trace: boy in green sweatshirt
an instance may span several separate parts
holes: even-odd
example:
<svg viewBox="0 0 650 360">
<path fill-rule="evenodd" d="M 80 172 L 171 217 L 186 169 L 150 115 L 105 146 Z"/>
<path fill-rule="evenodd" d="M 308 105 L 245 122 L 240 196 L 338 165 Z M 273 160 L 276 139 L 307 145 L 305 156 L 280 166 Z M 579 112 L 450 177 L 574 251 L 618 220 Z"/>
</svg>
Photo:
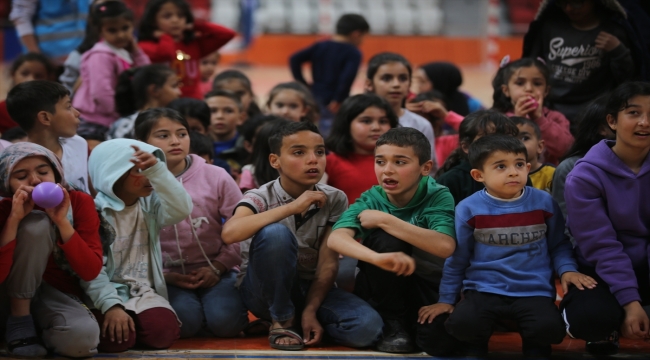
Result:
<svg viewBox="0 0 650 360">
<path fill-rule="evenodd" d="M 451 256 L 455 249 L 454 210 L 454 200 L 448 189 L 438 184 L 428 175 L 432 167 L 430 142 L 420 131 L 410 128 L 396 128 L 388 131 L 378 139 L 375 151 L 375 171 L 379 184 L 364 193 L 337 221 L 328 240 L 328 246 L 341 254 L 359 259 L 359 272 L 356 279 L 355 293 L 373 306 L 383 318 L 385 325 L 383 339 L 376 345 L 379 351 L 400 353 L 413 351 L 415 347 L 412 335 L 416 334 L 418 346 L 422 347 L 426 342 L 427 324 L 417 324 L 418 311 L 422 307 L 438 301 L 438 287 L 444 258 Z M 362 243 L 355 241 L 361 238 Z"/>
</svg>

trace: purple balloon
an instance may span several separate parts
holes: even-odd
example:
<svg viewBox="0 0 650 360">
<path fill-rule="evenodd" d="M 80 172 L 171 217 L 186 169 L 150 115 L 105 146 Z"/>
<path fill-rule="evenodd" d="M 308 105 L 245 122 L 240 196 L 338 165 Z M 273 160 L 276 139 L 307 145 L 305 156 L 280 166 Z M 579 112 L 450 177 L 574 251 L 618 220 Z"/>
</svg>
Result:
<svg viewBox="0 0 650 360">
<path fill-rule="evenodd" d="M 49 208 L 53 208 L 59 205 L 63 201 L 64 195 L 62 190 L 57 184 L 49 182 L 44 182 L 37 185 L 34 189 L 32 193 L 32 198 L 35 204 L 45 209 Z"/>
</svg>

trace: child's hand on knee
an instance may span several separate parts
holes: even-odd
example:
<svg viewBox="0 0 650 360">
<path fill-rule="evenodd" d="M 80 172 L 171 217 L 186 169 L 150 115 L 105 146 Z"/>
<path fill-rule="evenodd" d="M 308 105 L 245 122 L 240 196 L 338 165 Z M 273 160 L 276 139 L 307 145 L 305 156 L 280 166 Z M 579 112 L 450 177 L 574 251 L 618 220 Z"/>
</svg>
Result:
<svg viewBox="0 0 650 360">
<path fill-rule="evenodd" d="M 135 166 L 137 169 L 142 171 L 147 169 L 154 165 L 158 162 L 157 158 L 151 153 L 140 150 L 137 146 L 133 145 L 131 146 L 135 151 L 133 157 L 130 161 L 135 164 Z"/>
<path fill-rule="evenodd" d="M 570 285 L 575 285 L 579 290 L 584 290 L 585 287 L 589 289 L 593 289 L 598 283 L 591 277 L 581 273 L 577 272 L 564 272 L 561 277 L 561 283 L 564 294 L 566 294 Z"/>
<path fill-rule="evenodd" d="M 34 203 L 31 197 L 31 194 L 34 188 L 31 186 L 21 185 L 16 191 L 13 196 L 12 203 L 12 207 L 10 217 L 16 220 L 20 221 L 28 214 L 32 211 L 34 207 Z"/>
<path fill-rule="evenodd" d="M 117 305 L 106 311 L 102 327 L 102 337 L 109 337 L 112 343 L 116 341 L 120 344 L 129 340 L 129 331 L 135 332 L 135 326 L 133 320 L 125 311 L 121 306 Z"/>
<path fill-rule="evenodd" d="M 394 272 L 398 275 L 402 275 L 406 276 L 410 275 L 414 272 L 415 268 L 415 262 L 413 258 L 401 252 L 394 252 L 390 253 L 377 253 L 375 259 L 372 263 L 376 266 L 388 271 Z"/>
<path fill-rule="evenodd" d="M 444 303 L 438 303 L 427 306 L 422 306 L 418 312 L 418 323 L 423 324 L 426 322 L 431 324 L 435 318 L 439 315 L 446 313 L 451 314 L 455 308 L 453 305 Z"/>
</svg>

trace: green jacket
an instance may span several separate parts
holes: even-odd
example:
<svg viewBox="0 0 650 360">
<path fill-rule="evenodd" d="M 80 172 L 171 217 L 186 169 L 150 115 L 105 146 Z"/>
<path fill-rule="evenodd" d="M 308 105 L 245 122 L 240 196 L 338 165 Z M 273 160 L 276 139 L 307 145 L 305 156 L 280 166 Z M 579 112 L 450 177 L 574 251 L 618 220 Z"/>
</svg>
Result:
<svg viewBox="0 0 650 360">
<path fill-rule="evenodd" d="M 345 211 L 332 229 L 349 228 L 355 230 L 355 237 L 365 240 L 375 229 L 366 229 L 361 226 L 358 216 L 363 210 L 377 210 L 387 213 L 416 226 L 437 231 L 455 238 L 454 209 L 454 200 L 447 188 L 436 183 L 433 178 L 426 176 L 421 179 L 416 192 L 410 202 L 405 206 L 400 208 L 390 202 L 384 190 L 378 185 L 363 193 L 360 198 Z M 419 249 L 414 248 L 413 255 L 416 261 L 416 274 L 423 276 L 429 276 L 433 274 L 440 276 L 445 260 Z"/>
</svg>

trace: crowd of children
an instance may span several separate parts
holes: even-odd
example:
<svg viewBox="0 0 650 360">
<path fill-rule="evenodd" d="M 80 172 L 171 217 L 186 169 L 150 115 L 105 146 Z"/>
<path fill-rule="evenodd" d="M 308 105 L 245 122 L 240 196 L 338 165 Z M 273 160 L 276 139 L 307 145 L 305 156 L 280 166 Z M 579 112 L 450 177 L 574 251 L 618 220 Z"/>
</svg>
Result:
<svg viewBox="0 0 650 360">
<path fill-rule="evenodd" d="M 369 58 L 363 94 L 349 95 L 361 62 L 360 44 L 371 29 L 362 15 L 346 14 L 338 20 L 335 36 L 294 54 L 289 60 L 294 80 L 275 85 L 260 108 L 250 79 L 240 70 L 215 71 L 219 49 L 236 35 L 232 30 L 194 19 L 186 0 L 150 0 L 138 25 L 125 2 L 98 0 L 90 7 L 86 39 L 71 55 L 59 84 L 49 58 L 33 52 L 20 56 L 11 67 L 12 88 L 0 107 L 0 302 L 7 317 L 1 321 L 10 355 L 39 358 L 50 352 L 70 357 L 90 357 L 100 352 L 122 352 L 134 347 L 168 349 L 178 338 L 243 336 L 265 333 L 271 348 L 295 351 L 327 341 L 355 348 L 371 347 L 391 353 L 425 352 L 433 356 L 486 355 L 491 334 L 498 328 L 520 332 L 526 358 L 551 358 L 551 346 L 570 336 L 587 341 L 587 351 L 599 355 L 616 353 L 619 337 L 650 341 L 650 237 L 647 177 L 650 171 L 650 83 L 634 80 L 637 55 L 620 24 L 605 15 L 611 4 L 596 0 L 554 1 L 551 9 L 545 4 L 524 45 L 529 56 L 514 61 L 504 58 L 492 82 L 494 104 L 489 110 L 459 88 L 463 78 L 457 66 L 442 61 L 415 67 L 399 53 L 383 52 Z M 582 32 L 595 38 L 589 56 L 600 56 L 589 73 L 558 79 L 576 36 Z M 63 195 L 61 203 L 48 209 L 34 203 L 34 194 L 41 183 L 55 183 Z M 300 67 L 309 61 L 314 83 L 307 83 Z M 566 31 L 566 45 L 546 35 Z"/>
</svg>

